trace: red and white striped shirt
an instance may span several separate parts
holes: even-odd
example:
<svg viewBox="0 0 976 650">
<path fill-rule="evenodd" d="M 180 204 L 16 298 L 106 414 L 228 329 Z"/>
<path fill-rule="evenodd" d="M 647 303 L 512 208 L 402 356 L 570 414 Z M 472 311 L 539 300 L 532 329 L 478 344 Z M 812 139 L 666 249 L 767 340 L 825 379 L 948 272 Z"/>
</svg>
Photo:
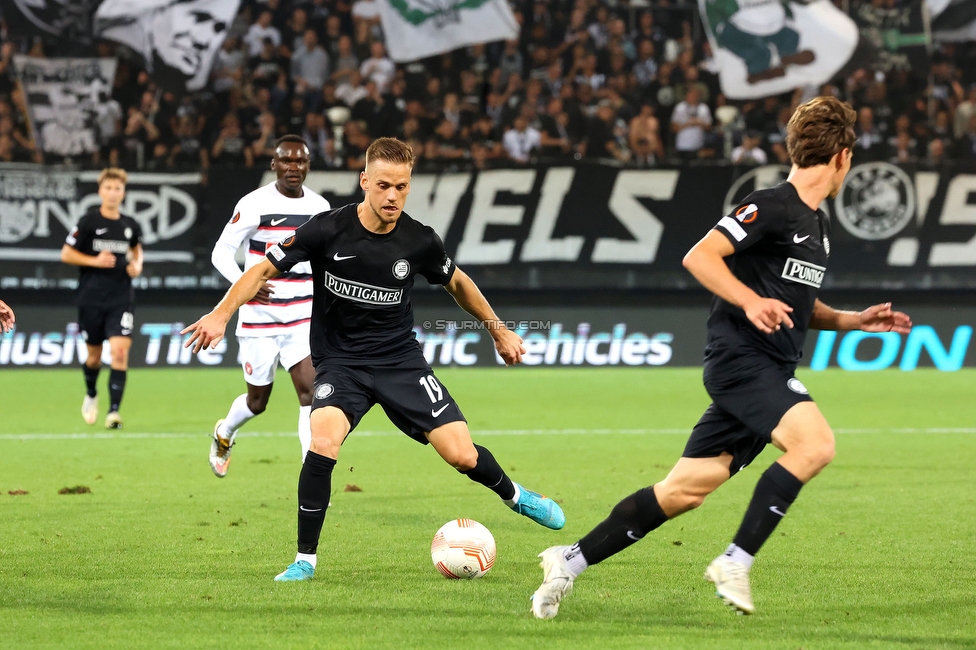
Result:
<svg viewBox="0 0 976 650">
<path fill-rule="evenodd" d="M 292 235 L 297 227 L 305 223 L 311 216 L 330 209 L 329 201 L 305 186 L 302 198 L 289 198 L 279 193 L 273 182 L 249 193 L 240 199 L 230 220 L 225 227 L 212 252 L 212 264 L 232 284 L 244 274 L 235 259 L 236 251 L 244 244 L 244 271 L 265 258 L 265 251 L 278 242 Z M 240 307 L 236 336 L 271 336 L 286 333 L 298 327 L 307 327 L 310 319 L 313 290 L 311 268 L 307 262 L 302 262 L 269 282 L 273 289 L 270 305 L 263 305 L 252 301 Z"/>
</svg>

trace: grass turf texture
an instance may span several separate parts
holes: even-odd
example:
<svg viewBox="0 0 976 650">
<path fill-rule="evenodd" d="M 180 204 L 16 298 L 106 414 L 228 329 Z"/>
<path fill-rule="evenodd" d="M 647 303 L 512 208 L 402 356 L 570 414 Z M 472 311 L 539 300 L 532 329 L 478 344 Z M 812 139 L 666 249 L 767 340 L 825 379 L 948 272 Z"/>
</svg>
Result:
<svg viewBox="0 0 976 650">
<path fill-rule="evenodd" d="M 736 617 L 717 600 L 700 574 L 732 538 L 759 475 L 778 455 L 772 448 L 694 511 L 650 534 L 644 541 L 583 575 L 554 621 L 533 620 L 528 598 L 542 578 L 535 555 L 549 545 L 571 543 L 603 518 L 621 497 L 666 475 L 707 401 L 698 369 L 438 370 L 467 415 L 477 440 L 489 447 L 514 479 L 561 500 L 569 521 L 564 531 L 550 532 L 507 510 L 492 494 L 446 467 L 433 451 L 396 434 L 378 407 L 367 418 L 345 445 L 333 478 L 333 506 L 325 522 L 317 576 L 310 583 L 278 585 L 270 579 L 293 559 L 299 443 L 291 436 L 240 437 L 227 479 L 213 478 L 206 462 L 209 431 L 243 387 L 237 370 L 131 370 L 122 414 L 127 437 L 66 439 L 62 434 L 105 432 L 80 421 L 81 371 L 2 371 L 0 381 L 0 648 L 260 647 L 403 648 L 968 648 L 976 646 L 976 514 L 976 434 L 903 430 L 976 427 L 976 372 L 800 373 L 838 434 L 838 459 L 805 490 L 762 552 L 752 573 L 757 616 Z M 461 515 L 488 525 L 498 544 L 498 563 L 483 580 L 446 581 L 429 560 L 429 540 L 441 523 Z M 274 433 L 294 430 L 298 404 L 287 377 L 282 375 L 268 411 L 244 430 Z M 500 433 L 500 430 L 644 430 L 630 433 Z M 58 495 L 60 487 L 89 486 L 92 494 Z M 363 492 L 342 492 L 347 483 L 360 486 Z"/>
</svg>

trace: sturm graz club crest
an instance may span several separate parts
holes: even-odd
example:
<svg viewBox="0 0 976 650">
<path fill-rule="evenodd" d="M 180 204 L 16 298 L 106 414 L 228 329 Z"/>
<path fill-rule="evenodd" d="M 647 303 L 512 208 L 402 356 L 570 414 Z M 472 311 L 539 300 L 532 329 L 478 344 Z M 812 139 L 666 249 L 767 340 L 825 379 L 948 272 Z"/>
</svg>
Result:
<svg viewBox="0 0 976 650">
<path fill-rule="evenodd" d="M 389 0 L 390 4 L 405 20 L 413 25 L 419 25 L 431 19 L 438 28 L 453 23 L 461 22 L 460 11 L 468 9 L 477 9 L 489 0 Z"/>
<path fill-rule="evenodd" d="M 409 261 L 408 263 L 406 259 L 400 259 L 395 262 L 392 270 L 395 277 L 399 280 L 403 280 L 408 276 L 410 269 Z"/>
<path fill-rule="evenodd" d="M 835 199 L 835 214 L 846 230 L 860 239 L 869 240 L 881 240 L 890 238 L 904 229 L 915 215 L 915 196 L 912 181 L 906 173 L 893 164 L 881 162 L 863 164 L 853 168 L 849 173 L 841 190 Z"/>
</svg>

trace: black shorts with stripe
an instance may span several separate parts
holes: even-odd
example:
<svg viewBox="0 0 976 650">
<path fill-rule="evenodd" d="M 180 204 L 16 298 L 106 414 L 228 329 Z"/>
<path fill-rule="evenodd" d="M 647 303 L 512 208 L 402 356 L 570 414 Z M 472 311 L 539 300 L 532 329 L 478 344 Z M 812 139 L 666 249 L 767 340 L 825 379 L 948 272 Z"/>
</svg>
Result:
<svg viewBox="0 0 976 650">
<path fill-rule="evenodd" d="M 351 421 L 352 431 L 374 404 L 379 404 L 396 427 L 411 438 L 423 444 L 428 444 L 426 433 L 446 424 L 466 420 L 446 387 L 438 380 L 418 349 L 417 356 L 391 366 L 352 366 L 321 364 L 318 368 L 313 395 L 312 410 L 328 406 L 340 407 Z"/>
<path fill-rule="evenodd" d="M 705 387 L 713 401 L 694 428 L 682 456 L 692 458 L 706 458 L 719 456 L 723 451 L 732 454 L 729 472 L 733 475 L 751 463 L 771 441 L 771 434 L 782 418 L 795 404 L 813 401 L 803 384 L 794 376 L 795 365 L 780 363 L 761 353 L 729 349 L 708 348 L 706 352 L 704 376 Z"/>
</svg>

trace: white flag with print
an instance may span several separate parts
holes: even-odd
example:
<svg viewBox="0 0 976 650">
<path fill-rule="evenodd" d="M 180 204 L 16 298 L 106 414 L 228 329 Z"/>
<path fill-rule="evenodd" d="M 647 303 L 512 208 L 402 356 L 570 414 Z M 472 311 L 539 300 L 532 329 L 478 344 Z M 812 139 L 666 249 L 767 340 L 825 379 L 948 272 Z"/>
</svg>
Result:
<svg viewBox="0 0 976 650">
<path fill-rule="evenodd" d="M 849 61 L 858 43 L 859 35 L 856 24 L 829 0 L 699 0 L 700 11 L 718 67 L 722 92 L 730 99 L 757 98 L 784 93 L 799 87 L 826 83 Z"/>
<path fill-rule="evenodd" d="M 390 57 L 397 62 L 411 61 L 446 52 L 473 44 L 517 38 L 519 27 L 514 15 L 506 0 L 378 0 L 382 24 Z"/>
</svg>

